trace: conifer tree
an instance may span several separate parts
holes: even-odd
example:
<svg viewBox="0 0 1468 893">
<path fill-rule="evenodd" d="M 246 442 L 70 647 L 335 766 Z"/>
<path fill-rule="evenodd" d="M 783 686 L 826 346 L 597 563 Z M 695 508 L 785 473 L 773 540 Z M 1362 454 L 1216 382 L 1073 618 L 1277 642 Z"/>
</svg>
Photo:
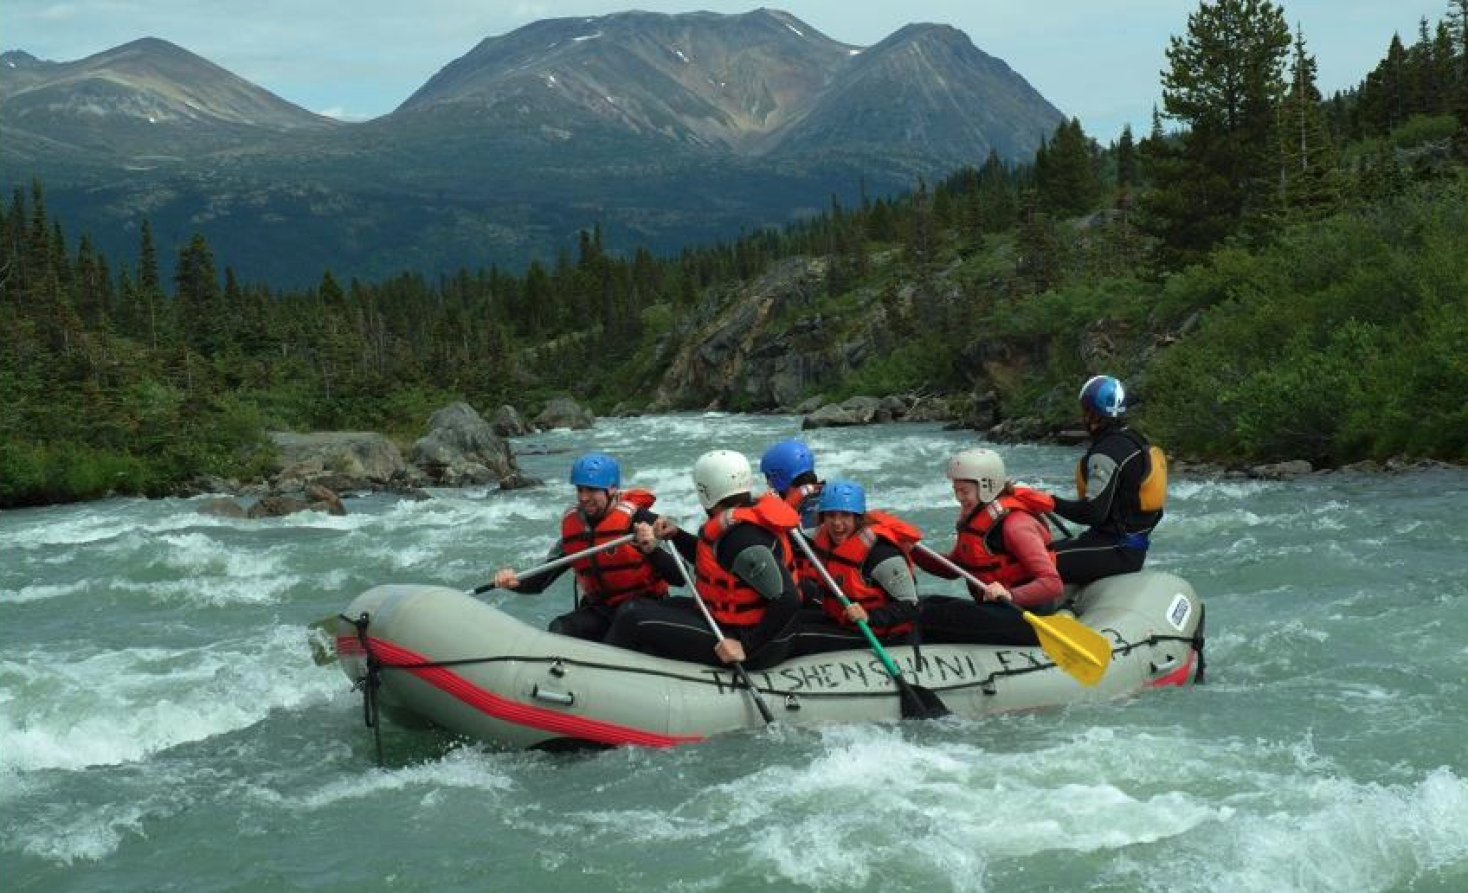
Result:
<svg viewBox="0 0 1468 893">
<path fill-rule="evenodd" d="M 985 232 L 993 233 L 1007 230 L 1014 226 L 1018 209 L 1016 195 L 1010 176 L 996 150 L 992 149 L 979 172 L 979 200 L 982 211 L 981 224 Z"/>
<path fill-rule="evenodd" d="M 1278 196 L 1281 213 L 1286 217 L 1315 219 L 1333 210 L 1339 205 L 1340 193 L 1338 164 L 1332 141 L 1319 111 L 1320 96 L 1315 83 L 1317 63 L 1306 51 L 1303 32 L 1297 28 L 1293 54 L 1290 91 L 1280 108 L 1277 137 L 1279 154 L 1279 185 Z"/>
<path fill-rule="evenodd" d="M 1116 147 L 1117 183 L 1118 191 L 1126 191 L 1138 184 L 1138 164 L 1132 128 L 1129 123 L 1124 126 Z"/>
<path fill-rule="evenodd" d="M 1100 181 L 1090 140 L 1085 134 L 1078 119 L 1073 118 L 1058 125 L 1052 136 L 1047 152 L 1036 154 L 1035 179 L 1041 208 L 1051 213 L 1070 216 L 1083 214 L 1093 210 L 1100 196 Z"/>
<path fill-rule="evenodd" d="M 1139 218 L 1164 245 L 1164 260 L 1170 267 L 1192 262 L 1239 227 L 1247 214 L 1265 212 L 1271 205 L 1275 153 L 1272 140 L 1278 105 L 1286 90 L 1283 70 L 1291 39 L 1280 8 L 1267 0 L 1218 0 L 1202 4 L 1189 18 L 1186 37 L 1171 37 L 1162 81 L 1165 114 L 1184 125 L 1175 164 L 1154 165 L 1152 185 Z"/>
</svg>

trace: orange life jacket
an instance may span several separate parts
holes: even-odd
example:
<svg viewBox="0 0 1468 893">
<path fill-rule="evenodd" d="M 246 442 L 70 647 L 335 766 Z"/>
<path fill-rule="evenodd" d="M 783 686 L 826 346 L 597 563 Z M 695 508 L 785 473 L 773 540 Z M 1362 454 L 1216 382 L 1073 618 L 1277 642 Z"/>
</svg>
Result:
<svg viewBox="0 0 1468 893">
<path fill-rule="evenodd" d="M 894 602 L 888 593 L 863 575 L 862 568 L 873 546 L 880 538 L 896 545 L 907 559 L 910 571 L 913 564 L 908 552 L 915 539 L 905 535 L 911 525 L 877 511 L 866 512 L 864 526 L 840 544 L 833 547 L 830 536 L 823 526 L 814 539 L 814 550 L 849 601 L 859 604 L 869 613 Z M 822 600 L 823 609 L 839 624 L 847 628 L 855 628 L 838 599 L 832 595 Z M 912 623 L 906 622 L 884 627 L 871 627 L 877 636 L 904 634 L 911 629 Z M 824 587 L 818 571 L 812 568 L 809 573 Z"/>
<path fill-rule="evenodd" d="M 1003 519 L 1012 512 L 1023 512 L 1038 518 L 1050 561 L 1056 561 L 1050 532 L 1043 519 L 1043 513 L 1054 508 L 1053 499 L 1049 495 L 1023 487 L 1014 487 L 1013 492 L 1002 495 L 981 507 L 957 525 L 958 537 L 951 559 L 962 568 L 985 582 L 998 582 L 1007 589 L 1012 589 L 1032 579 L 1022 565 L 1005 551 L 1002 533 Z"/>
<path fill-rule="evenodd" d="M 664 596 L 668 590 L 668 584 L 659 577 L 647 557 L 630 543 L 572 563 L 584 604 L 618 605 L 637 595 Z M 561 547 L 564 554 L 570 555 L 630 533 L 637 509 L 650 507 L 656 498 L 646 491 L 628 491 L 612 504 L 596 524 L 589 528 L 585 515 L 575 506 L 563 515 L 561 529 Z"/>
<path fill-rule="evenodd" d="M 799 515 L 777 495 L 765 494 L 752 505 L 722 511 L 710 518 L 700 530 L 695 563 L 696 588 L 710 612 L 722 626 L 752 626 L 760 623 L 766 608 L 766 597 L 717 562 L 718 542 L 728 530 L 740 523 L 752 523 L 774 534 L 778 543 L 777 556 L 789 571 L 792 545 L 789 539 L 790 531 L 799 525 Z"/>
</svg>

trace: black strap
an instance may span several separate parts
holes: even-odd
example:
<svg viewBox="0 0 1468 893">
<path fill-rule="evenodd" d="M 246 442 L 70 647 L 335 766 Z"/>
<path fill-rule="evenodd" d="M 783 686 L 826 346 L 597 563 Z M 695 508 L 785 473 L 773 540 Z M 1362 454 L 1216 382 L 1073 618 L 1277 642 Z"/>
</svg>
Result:
<svg viewBox="0 0 1468 893">
<path fill-rule="evenodd" d="M 371 648 L 367 632 L 371 617 L 364 611 L 355 620 L 344 615 L 337 615 L 355 627 L 358 640 L 366 657 L 366 674 L 358 679 L 354 688 L 360 688 L 363 693 L 363 712 L 365 725 L 373 730 L 378 767 L 384 766 L 384 759 L 380 728 L 380 715 L 378 697 L 378 689 L 381 683 L 381 663 Z"/>
</svg>

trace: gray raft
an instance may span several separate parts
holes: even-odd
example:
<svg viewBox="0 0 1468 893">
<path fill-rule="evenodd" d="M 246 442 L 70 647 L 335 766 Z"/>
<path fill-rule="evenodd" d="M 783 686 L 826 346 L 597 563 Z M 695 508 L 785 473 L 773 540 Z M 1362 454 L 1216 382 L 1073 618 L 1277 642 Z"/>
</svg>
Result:
<svg viewBox="0 0 1468 893">
<path fill-rule="evenodd" d="M 429 586 L 381 585 L 354 599 L 337 625 L 336 642 L 341 668 L 354 683 L 366 679 L 373 657 L 376 699 L 383 713 L 402 723 L 430 723 L 467 736 L 512 748 L 553 747 L 579 741 L 615 745 L 665 746 L 696 741 L 715 734 L 764 725 L 748 692 L 737 685 L 732 671 L 651 656 L 553 634 L 526 624 L 458 590 Z M 1147 571 L 1101 580 L 1077 592 L 1071 605 L 1078 619 L 1113 642 L 1113 660 L 1097 686 L 1084 688 L 1035 647 L 924 644 L 919 667 L 909 646 L 888 648 L 908 681 L 934 691 L 954 714 L 971 719 L 1001 712 L 1123 697 L 1150 687 L 1190 684 L 1201 677 L 1203 604 L 1186 581 L 1167 573 Z M 804 656 L 749 675 L 779 721 L 798 724 L 899 719 L 900 707 L 895 687 L 870 650 Z"/>
</svg>

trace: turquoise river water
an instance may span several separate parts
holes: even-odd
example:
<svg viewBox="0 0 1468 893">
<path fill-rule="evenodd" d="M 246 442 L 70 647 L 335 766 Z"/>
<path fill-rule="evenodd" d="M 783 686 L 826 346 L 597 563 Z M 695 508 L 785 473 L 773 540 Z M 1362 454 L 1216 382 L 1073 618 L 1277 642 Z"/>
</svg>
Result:
<svg viewBox="0 0 1468 893">
<path fill-rule="evenodd" d="M 349 501 L 345 518 L 310 513 L 259 522 L 200 515 L 197 500 L 123 500 L 0 513 L 0 890 L 230 890 L 837 890 L 1458 891 L 1468 886 L 1468 470 L 1316 475 L 1292 482 L 1178 479 L 1149 564 L 1187 577 L 1208 603 L 1208 683 L 1119 701 L 984 720 L 769 728 L 672 750 L 623 749 L 583 754 L 504 752 L 432 731 L 385 727 L 386 766 L 378 768 L 359 700 L 338 668 L 311 662 L 305 627 L 377 582 L 424 582 L 469 589 L 504 565 L 528 567 L 543 555 L 571 493 L 564 476 L 575 453 L 595 447 L 620 456 L 630 482 L 659 492 L 659 508 L 682 520 L 698 515 L 686 470 L 701 451 L 726 446 L 752 455 L 797 430 L 795 417 L 691 415 L 601 421 L 591 432 L 553 432 L 517 440 L 523 468 L 550 483 L 527 491 L 446 490 L 421 503 L 374 495 Z M 873 504 L 900 510 L 946 547 L 954 511 L 941 463 L 974 436 L 924 424 L 813 432 L 821 474 L 865 481 Z M 1076 450 L 1045 446 L 1000 447 L 1015 478 L 1050 489 L 1067 488 Z M 569 606 L 569 579 L 540 596 L 493 596 L 511 612 L 540 624 Z M 957 591 L 927 579 L 923 591 Z"/>
</svg>

